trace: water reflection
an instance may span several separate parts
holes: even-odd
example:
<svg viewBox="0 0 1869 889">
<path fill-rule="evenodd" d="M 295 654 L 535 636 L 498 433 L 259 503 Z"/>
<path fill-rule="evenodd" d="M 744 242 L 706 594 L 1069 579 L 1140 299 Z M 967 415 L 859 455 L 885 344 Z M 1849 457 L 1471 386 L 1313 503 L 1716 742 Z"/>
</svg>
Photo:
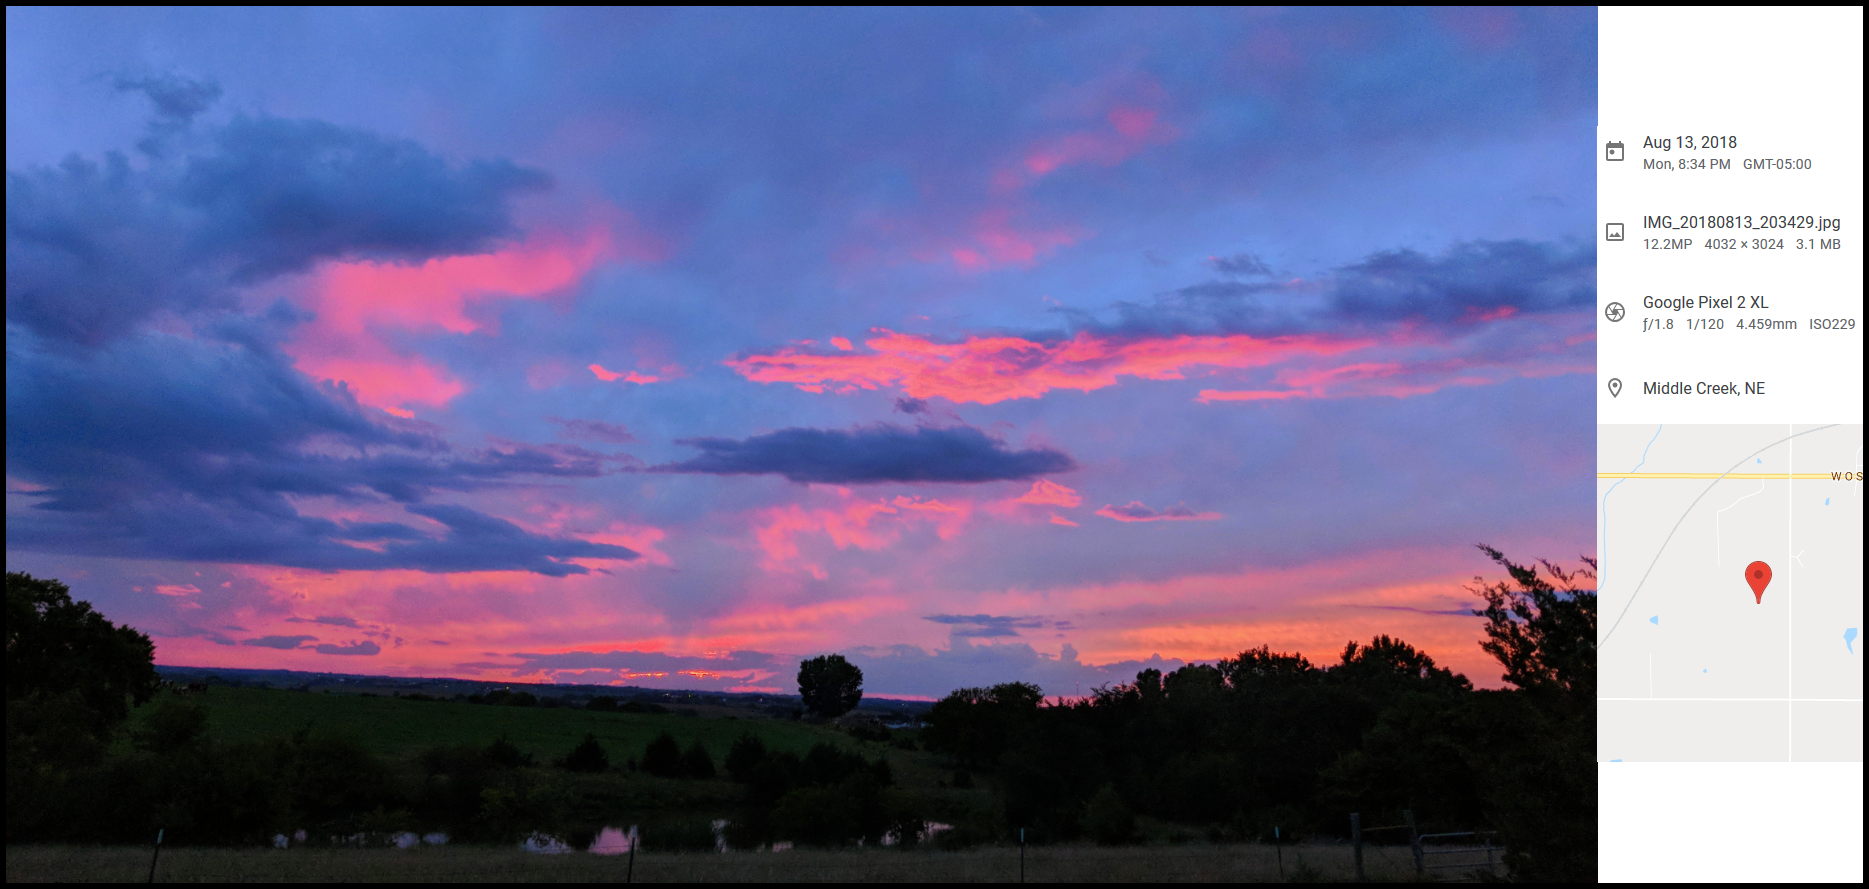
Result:
<svg viewBox="0 0 1869 889">
<path fill-rule="evenodd" d="M 560 854 L 573 851 L 582 851 L 600 855 L 615 855 L 628 853 L 639 842 L 637 828 L 633 825 L 627 828 L 615 827 L 605 827 L 596 831 L 584 830 L 570 830 L 563 837 L 537 832 L 531 834 L 520 845 L 524 851 L 546 854 Z"/>
<path fill-rule="evenodd" d="M 450 841 L 450 835 L 444 832 L 433 832 L 418 834 L 409 830 L 388 835 L 387 843 L 401 849 L 411 849 L 421 845 L 445 845 Z M 369 846 L 380 845 L 385 841 L 382 834 L 359 833 L 344 837 L 334 836 L 329 839 L 333 845 Z M 301 829 L 289 837 L 284 834 L 275 834 L 271 839 L 272 848 L 282 850 L 307 843 L 307 832 Z"/>
<path fill-rule="evenodd" d="M 637 828 L 633 826 L 626 830 L 615 827 L 607 827 L 598 832 L 595 838 L 588 848 L 589 853 L 600 855 L 613 855 L 624 854 L 631 851 L 637 841 Z"/>
<path fill-rule="evenodd" d="M 609 826 L 593 831 L 587 829 L 567 831 L 563 837 L 539 832 L 532 833 L 521 845 L 522 850 L 544 854 L 559 854 L 576 851 L 599 855 L 625 855 L 633 849 L 647 850 L 642 841 L 637 824 L 626 827 Z M 926 844 L 941 832 L 952 829 L 952 825 L 938 822 L 925 822 L 915 840 Z M 728 821 L 722 819 L 711 821 L 715 850 L 721 853 L 730 851 L 724 835 Z M 775 841 L 764 848 L 774 853 L 794 849 L 794 843 L 786 841 Z M 900 837 L 892 831 L 881 839 L 882 846 L 894 846 L 900 842 Z"/>
<path fill-rule="evenodd" d="M 544 833 L 533 833 L 522 842 L 521 847 L 524 851 L 546 854 L 560 854 L 573 851 L 573 848 L 562 839 Z"/>
</svg>

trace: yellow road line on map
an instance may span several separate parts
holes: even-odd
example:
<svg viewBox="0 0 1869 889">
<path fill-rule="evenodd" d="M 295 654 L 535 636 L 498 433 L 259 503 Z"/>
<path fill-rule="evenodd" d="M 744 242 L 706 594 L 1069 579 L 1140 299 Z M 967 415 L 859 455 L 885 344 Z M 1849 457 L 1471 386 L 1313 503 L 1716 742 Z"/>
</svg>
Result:
<svg viewBox="0 0 1869 889">
<path fill-rule="evenodd" d="M 1835 480 L 1832 473 L 1632 473 L 1597 473 L 1598 479 L 1717 479 L 1721 478 L 1747 480 L 1767 480 L 1786 479 L 1809 480 Z"/>
</svg>

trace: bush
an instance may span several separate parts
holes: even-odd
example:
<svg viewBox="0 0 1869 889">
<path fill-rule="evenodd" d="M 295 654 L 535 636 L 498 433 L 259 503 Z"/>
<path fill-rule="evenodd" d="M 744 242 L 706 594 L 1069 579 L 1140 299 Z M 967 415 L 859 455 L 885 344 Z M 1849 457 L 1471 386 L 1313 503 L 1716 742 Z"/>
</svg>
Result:
<svg viewBox="0 0 1869 889">
<path fill-rule="evenodd" d="M 569 771 L 594 773 L 606 771 L 609 766 L 607 754 L 592 733 L 587 733 L 584 739 L 566 755 L 560 765 Z"/>
<path fill-rule="evenodd" d="M 768 751 L 762 739 L 755 734 L 747 733 L 737 739 L 731 747 L 724 763 L 727 772 L 733 780 L 743 783 L 750 781 L 755 769 L 765 760 Z"/>
<path fill-rule="evenodd" d="M 665 731 L 652 740 L 645 749 L 640 765 L 641 769 L 653 775 L 672 778 L 682 776 L 685 766 L 681 749 L 675 738 L 669 733 Z"/>
<path fill-rule="evenodd" d="M 591 699 L 586 705 L 585 709 L 597 712 L 617 712 L 619 708 L 617 699 L 610 696 L 599 696 Z"/>
<path fill-rule="evenodd" d="M 846 732 L 852 737 L 859 740 L 886 743 L 891 740 L 891 734 L 888 728 L 875 721 L 862 721 L 847 727 Z"/>
<path fill-rule="evenodd" d="M 534 765 L 535 761 L 532 755 L 523 753 L 503 735 L 486 747 L 485 756 L 497 766 L 508 768 L 528 767 Z"/>
<path fill-rule="evenodd" d="M 1105 784 L 1091 799 L 1087 805 L 1082 823 L 1085 830 L 1099 845 L 1118 845 L 1133 841 L 1136 829 L 1135 816 L 1118 794 L 1113 785 Z"/>
<path fill-rule="evenodd" d="M 685 775 L 691 778 L 710 779 L 716 776 L 716 770 L 708 750 L 697 740 L 688 749 L 682 756 L 682 770 Z"/>
</svg>

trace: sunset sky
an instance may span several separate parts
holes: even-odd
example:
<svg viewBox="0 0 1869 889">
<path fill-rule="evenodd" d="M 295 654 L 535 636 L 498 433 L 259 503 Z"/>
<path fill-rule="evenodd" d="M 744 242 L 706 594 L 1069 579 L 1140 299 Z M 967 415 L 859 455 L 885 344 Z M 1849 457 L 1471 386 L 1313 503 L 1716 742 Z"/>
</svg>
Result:
<svg viewBox="0 0 1869 889">
<path fill-rule="evenodd" d="M 958 686 L 1024 679 L 1059 695 L 1265 644 L 1332 662 L 1346 640 L 1397 634 L 1486 686 L 1499 683 L 1461 584 L 1492 568 L 1472 544 L 1568 562 L 1591 552 L 1596 10 L 306 11 L 299 10 L 7 10 L 6 531 L 8 569 L 60 578 L 107 615 L 151 634 L 162 664 L 791 692 L 798 657 L 838 651 L 864 667 L 870 694 L 936 696 Z"/>
</svg>

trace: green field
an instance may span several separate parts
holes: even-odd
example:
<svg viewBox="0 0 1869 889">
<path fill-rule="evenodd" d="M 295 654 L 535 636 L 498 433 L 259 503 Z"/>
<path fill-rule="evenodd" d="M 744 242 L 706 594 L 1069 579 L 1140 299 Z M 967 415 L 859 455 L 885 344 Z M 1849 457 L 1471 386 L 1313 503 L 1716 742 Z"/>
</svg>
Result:
<svg viewBox="0 0 1869 889">
<path fill-rule="evenodd" d="M 361 745 L 402 775 L 408 788 L 422 783 L 421 755 L 438 747 L 485 747 L 503 737 L 534 759 L 542 792 L 563 802 L 575 822 L 592 825 L 654 824 L 663 831 L 670 820 L 694 822 L 730 816 L 744 804 L 745 788 L 724 776 L 724 761 L 732 743 L 744 734 L 758 735 L 770 750 L 805 754 L 812 746 L 827 743 L 870 760 L 886 759 L 897 787 L 914 795 L 933 820 L 975 823 L 995 809 L 989 789 L 948 787 L 954 771 L 931 753 L 874 740 L 861 740 L 830 725 L 776 717 L 752 707 L 698 706 L 685 713 L 609 713 L 562 707 L 522 707 L 331 692 L 214 686 L 203 693 L 174 699 L 207 708 L 209 740 L 218 746 L 281 738 L 303 731 L 312 737 L 344 738 Z M 719 771 L 714 779 L 662 778 L 628 768 L 653 738 L 666 731 L 685 749 L 697 742 L 708 750 Z M 573 773 L 550 767 L 588 735 L 594 735 L 605 749 L 611 768 L 603 773 Z M 166 699 L 136 709 L 119 741 L 123 748 Z"/>
<path fill-rule="evenodd" d="M 770 748 L 801 753 L 821 741 L 859 750 L 872 759 L 890 749 L 886 744 L 861 742 L 831 728 L 796 721 L 759 717 L 608 713 L 566 708 L 496 706 L 447 701 L 422 701 L 391 697 L 214 686 L 204 695 L 185 698 L 209 708 L 209 736 L 216 742 L 232 743 L 284 736 L 308 726 L 314 734 L 332 734 L 356 740 L 393 764 L 413 765 L 423 751 L 440 746 L 472 745 L 482 747 L 503 736 L 544 765 L 563 755 L 589 733 L 596 734 L 615 767 L 640 756 L 648 742 L 663 730 L 672 733 L 684 748 L 699 740 L 720 763 L 734 739 L 747 732 L 758 734 Z M 132 729 L 154 709 L 146 706 L 132 715 Z"/>
</svg>

